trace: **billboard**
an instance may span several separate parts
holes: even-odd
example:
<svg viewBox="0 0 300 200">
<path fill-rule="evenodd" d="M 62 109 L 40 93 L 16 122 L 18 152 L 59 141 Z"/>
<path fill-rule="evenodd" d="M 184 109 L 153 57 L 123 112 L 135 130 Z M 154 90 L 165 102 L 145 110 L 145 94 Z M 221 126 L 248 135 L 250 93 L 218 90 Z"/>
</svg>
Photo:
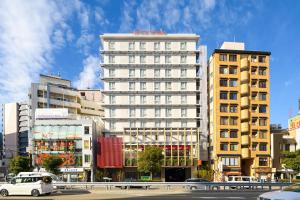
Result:
<svg viewBox="0 0 300 200">
<path fill-rule="evenodd" d="M 66 108 L 37 108 L 35 112 L 35 119 L 61 119 L 68 118 L 68 109 Z"/>
</svg>

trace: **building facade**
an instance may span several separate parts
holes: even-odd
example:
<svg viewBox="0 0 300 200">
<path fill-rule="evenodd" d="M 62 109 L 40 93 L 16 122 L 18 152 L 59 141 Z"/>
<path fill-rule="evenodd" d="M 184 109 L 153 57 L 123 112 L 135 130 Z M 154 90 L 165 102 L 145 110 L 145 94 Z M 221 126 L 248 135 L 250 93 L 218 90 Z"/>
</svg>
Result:
<svg viewBox="0 0 300 200">
<path fill-rule="evenodd" d="M 183 179 L 191 176 L 191 170 L 197 167 L 199 161 L 207 161 L 207 116 L 206 59 L 206 46 L 197 47 L 199 36 L 194 34 L 166 34 L 162 32 L 138 32 L 131 34 L 107 34 L 101 35 L 102 49 L 102 63 L 104 88 L 105 128 L 105 135 L 121 137 L 123 141 L 123 163 L 126 177 L 126 170 L 136 169 L 138 152 L 143 150 L 146 145 L 158 145 L 164 150 L 164 162 L 161 177 L 166 180 L 170 177 L 169 173 L 171 169 L 177 168 L 183 169 L 182 175 Z"/>
<path fill-rule="evenodd" d="M 270 105 L 269 101 L 270 97 L 270 93 L 269 62 L 270 52 L 245 50 L 245 43 L 228 42 L 224 42 L 220 49 L 215 49 L 209 60 L 208 81 L 209 79 L 209 110 L 210 154 L 211 163 L 215 173 L 215 179 L 218 180 L 230 175 L 243 175 L 259 177 L 263 178 L 272 174 L 272 163 L 270 155 Z"/>
</svg>

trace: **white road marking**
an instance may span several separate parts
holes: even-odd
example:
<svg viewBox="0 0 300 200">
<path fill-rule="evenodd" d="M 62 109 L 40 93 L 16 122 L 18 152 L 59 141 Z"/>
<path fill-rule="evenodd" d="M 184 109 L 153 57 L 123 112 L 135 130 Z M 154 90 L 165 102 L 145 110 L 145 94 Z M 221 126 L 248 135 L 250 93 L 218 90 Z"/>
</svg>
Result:
<svg viewBox="0 0 300 200">
<path fill-rule="evenodd" d="M 221 197 L 193 197 L 191 198 L 202 199 L 216 199 Z M 221 198 L 230 199 L 247 199 L 244 197 L 223 197 Z"/>
</svg>

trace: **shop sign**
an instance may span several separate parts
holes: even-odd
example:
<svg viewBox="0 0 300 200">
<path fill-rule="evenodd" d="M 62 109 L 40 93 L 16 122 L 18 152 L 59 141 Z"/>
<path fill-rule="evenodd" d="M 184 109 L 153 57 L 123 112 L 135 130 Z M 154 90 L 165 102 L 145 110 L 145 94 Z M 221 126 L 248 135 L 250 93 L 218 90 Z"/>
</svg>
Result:
<svg viewBox="0 0 300 200">
<path fill-rule="evenodd" d="M 60 171 L 64 173 L 70 173 L 83 172 L 84 171 L 83 168 L 60 168 Z"/>
</svg>

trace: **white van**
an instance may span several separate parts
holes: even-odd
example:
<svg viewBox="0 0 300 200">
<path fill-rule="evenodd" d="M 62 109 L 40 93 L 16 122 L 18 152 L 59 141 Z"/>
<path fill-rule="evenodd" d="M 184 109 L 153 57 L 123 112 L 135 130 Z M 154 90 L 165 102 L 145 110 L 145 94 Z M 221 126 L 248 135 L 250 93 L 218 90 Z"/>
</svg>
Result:
<svg viewBox="0 0 300 200">
<path fill-rule="evenodd" d="M 36 175 L 29 175 L 17 176 L 13 178 L 8 183 L 0 185 L 0 193 L 2 196 L 15 195 L 27 195 L 38 196 L 44 194 L 49 195 L 51 194 L 53 190 L 52 179 L 50 176 L 43 176 L 38 174 Z"/>
<path fill-rule="evenodd" d="M 253 183 L 258 182 L 256 178 L 255 177 L 247 176 L 228 176 L 226 181 L 226 182 L 233 183 Z M 249 186 L 244 186 L 244 188 L 249 188 Z M 231 186 L 231 188 L 236 188 L 235 186 Z"/>
</svg>

